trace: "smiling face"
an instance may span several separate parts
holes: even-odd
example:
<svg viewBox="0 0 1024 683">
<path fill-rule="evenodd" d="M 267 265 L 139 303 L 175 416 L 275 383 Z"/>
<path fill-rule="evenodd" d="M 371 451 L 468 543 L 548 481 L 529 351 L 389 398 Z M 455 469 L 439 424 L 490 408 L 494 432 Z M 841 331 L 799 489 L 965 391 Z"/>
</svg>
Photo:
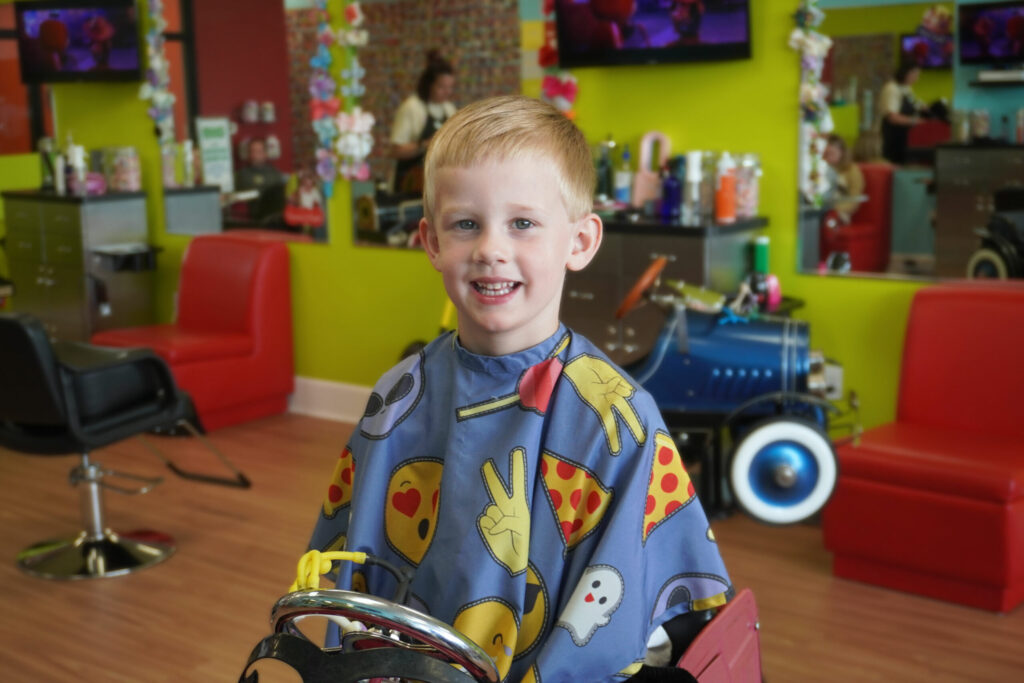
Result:
<svg viewBox="0 0 1024 683">
<path fill-rule="evenodd" d="M 600 244 L 601 220 L 593 213 L 572 221 L 562 195 L 560 178 L 555 164 L 534 156 L 505 160 L 487 160 L 469 167 L 449 167 L 438 169 L 434 183 L 433 212 L 419 224 L 422 241 L 435 268 L 442 273 L 445 287 L 459 314 L 459 339 L 468 350 L 485 355 L 502 355 L 526 349 L 543 341 L 557 330 L 560 299 L 566 269 L 579 270 L 589 262 Z"/>
</svg>

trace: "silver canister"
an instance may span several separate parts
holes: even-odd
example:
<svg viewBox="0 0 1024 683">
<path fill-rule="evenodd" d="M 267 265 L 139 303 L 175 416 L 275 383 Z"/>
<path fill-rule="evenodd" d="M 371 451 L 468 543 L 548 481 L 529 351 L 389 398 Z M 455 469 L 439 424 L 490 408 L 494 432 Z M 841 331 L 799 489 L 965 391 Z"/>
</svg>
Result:
<svg viewBox="0 0 1024 683">
<path fill-rule="evenodd" d="M 970 111 L 969 117 L 970 123 L 971 139 L 989 138 L 991 134 L 990 120 L 989 111 L 982 109 L 975 109 Z"/>
<path fill-rule="evenodd" d="M 104 149 L 103 158 L 103 167 L 108 189 L 115 192 L 135 192 L 141 190 L 141 172 L 137 152 L 135 147 L 109 147 Z"/>
<path fill-rule="evenodd" d="M 736 187 L 737 197 L 736 214 L 738 219 L 747 219 L 756 217 L 759 210 L 759 180 L 762 173 L 760 160 L 757 154 L 740 154 L 737 170 L 737 183 Z"/>
</svg>

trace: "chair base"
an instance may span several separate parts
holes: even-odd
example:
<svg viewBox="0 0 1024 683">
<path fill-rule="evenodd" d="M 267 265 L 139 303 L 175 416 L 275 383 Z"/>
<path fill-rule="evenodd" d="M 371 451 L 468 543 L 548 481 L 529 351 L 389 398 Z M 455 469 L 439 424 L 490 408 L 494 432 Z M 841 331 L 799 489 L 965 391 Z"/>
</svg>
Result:
<svg viewBox="0 0 1024 683">
<path fill-rule="evenodd" d="M 107 529 L 100 539 L 92 538 L 84 531 L 69 539 L 56 539 L 35 544 L 18 553 L 17 564 L 22 570 L 35 576 L 48 579 L 71 580 L 110 577 L 125 575 L 159 563 L 171 556 L 176 551 L 172 538 L 159 532 L 143 531 L 120 535 Z"/>
</svg>

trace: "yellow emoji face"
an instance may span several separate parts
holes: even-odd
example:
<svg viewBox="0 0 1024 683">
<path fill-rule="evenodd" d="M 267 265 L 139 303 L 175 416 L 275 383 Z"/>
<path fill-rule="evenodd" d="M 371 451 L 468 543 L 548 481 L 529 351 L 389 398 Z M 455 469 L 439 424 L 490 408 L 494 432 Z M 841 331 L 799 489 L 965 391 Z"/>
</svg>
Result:
<svg viewBox="0 0 1024 683">
<path fill-rule="evenodd" d="M 517 657 L 531 649 L 538 640 L 544 627 L 548 612 L 546 587 L 536 571 L 535 567 L 531 564 L 527 569 L 526 597 L 523 609 L 522 621 L 519 631 L 515 652 Z"/>
<path fill-rule="evenodd" d="M 323 502 L 323 513 L 326 518 L 330 518 L 334 516 L 338 509 L 346 505 L 351 501 L 354 472 L 354 463 L 350 449 L 346 446 L 340 455 L 335 467 L 329 487 Z"/>
<path fill-rule="evenodd" d="M 504 602 L 497 599 L 487 599 L 466 606 L 457 613 L 453 624 L 454 628 L 465 635 L 479 645 L 494 661 L 501 679 L 505 678 L 510 668 L 516 647 L 518 629 L 513 610 Z"/>
<path fill-rule="evenodd" d="M 395 470 L 389 483 L 385 508 L 385 529 L 388 542 L 395 551 L 414 565 L 418 565 L 429 547 L 434 535 L 438 511 L 440 486 L 443 467 L 441 460 L 420 459 L 407 462 Z"/>
</svg>

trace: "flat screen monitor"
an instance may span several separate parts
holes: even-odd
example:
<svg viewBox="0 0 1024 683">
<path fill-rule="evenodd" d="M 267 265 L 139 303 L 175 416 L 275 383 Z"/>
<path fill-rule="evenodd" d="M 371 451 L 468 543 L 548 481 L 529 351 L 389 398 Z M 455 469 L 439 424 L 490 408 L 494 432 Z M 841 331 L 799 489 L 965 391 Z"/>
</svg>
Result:
<svg viewBox="0 0 1024 683">
<path fill-rule="evenodd" d="M 912 63 L 923 69 L 951 69 L 954 44 L 951 36 L 934 37 L 918 34 L 905 34 L 900 37 L 900 48 L 902 61 Z"/>
<path fill-rule="evenodd" d="M 15 3 L 18 51 L 22 81 L 28 83 L 83 81 L 129 81 L 142 80 L 142 65 L 140 51 L 140 33 L 134 0 L 34 0 Z"/>
<path fill-rule="evenodd" d="M 749 0 L 555 0 L 559 63 L 562 68 L 640 64 L 656 64 L 712 60 L 743 59 L 751 57 Z"/>
<path fill-rule="evenodd" d="M 1024 1 L 1017 0 L 1012 2 L 965 4 L 958 4 L 958 42 L 960 63 L 965 64 L 1012 65 L 1024 64 Z"/>
</svg>

